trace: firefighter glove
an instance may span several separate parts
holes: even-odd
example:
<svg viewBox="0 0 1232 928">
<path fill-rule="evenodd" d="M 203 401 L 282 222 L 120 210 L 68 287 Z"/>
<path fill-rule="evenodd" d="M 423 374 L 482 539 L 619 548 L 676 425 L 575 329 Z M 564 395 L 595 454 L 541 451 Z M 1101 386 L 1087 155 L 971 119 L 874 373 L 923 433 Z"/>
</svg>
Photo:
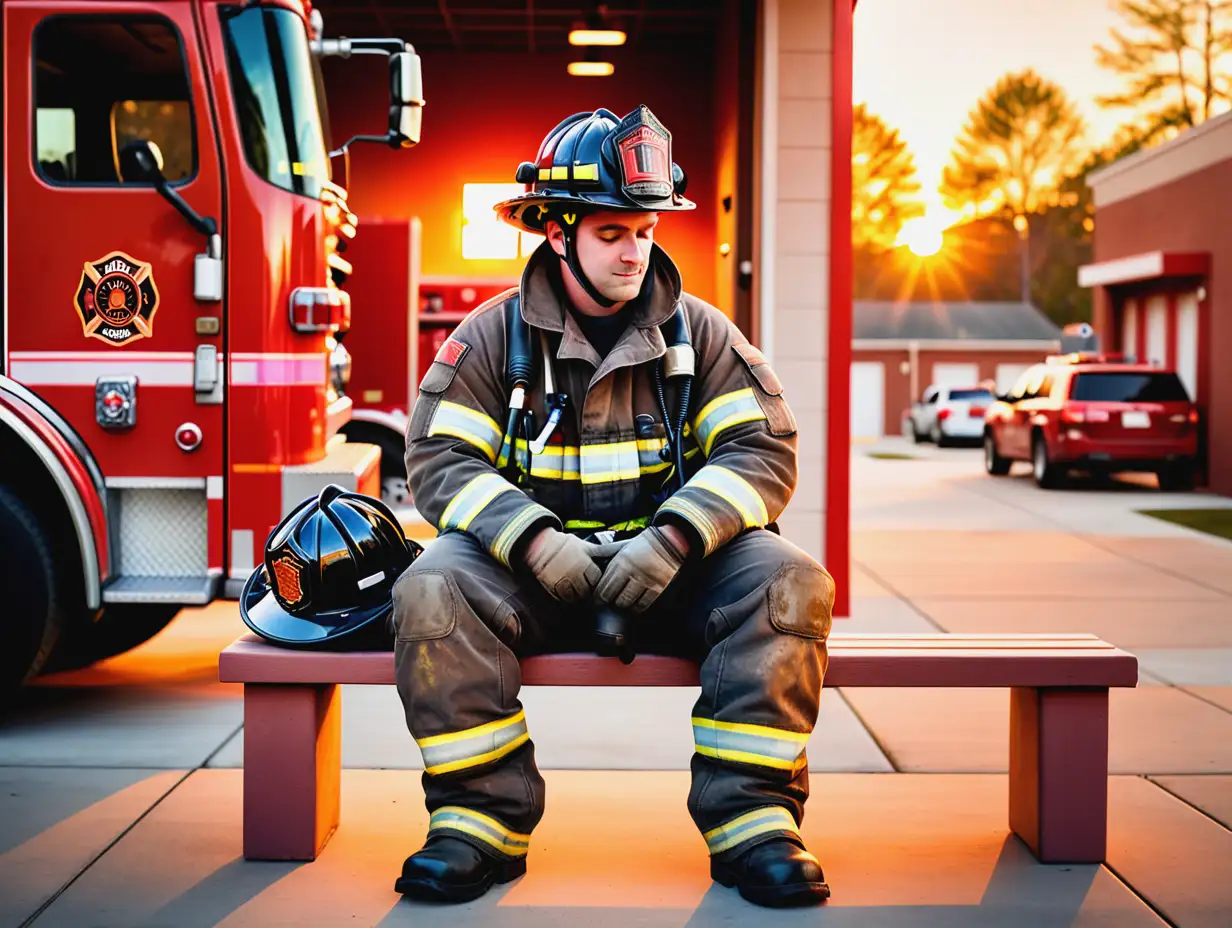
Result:
<svg viewBox="0 0 1232 928">
<path fill-rule="evenodd" d="M 524 558 L 527 567 L 547 592 L 561 602 L 576 603 L 588 599 L 601 579 L 602 571 L 594 559 L 594 546 L 575 536 L 553 529 L 547 529 L 529 545 Z"/>
<path fill-rule="evenodd" d="M 652 525 L 627 543 L 606 568 L 596 591 L 596 596 L 599 601 L 636 613 L 644 612 L 651 606 L 676 575 L 684 563 L 685 557 L 658 527 Z"/>
</svg>

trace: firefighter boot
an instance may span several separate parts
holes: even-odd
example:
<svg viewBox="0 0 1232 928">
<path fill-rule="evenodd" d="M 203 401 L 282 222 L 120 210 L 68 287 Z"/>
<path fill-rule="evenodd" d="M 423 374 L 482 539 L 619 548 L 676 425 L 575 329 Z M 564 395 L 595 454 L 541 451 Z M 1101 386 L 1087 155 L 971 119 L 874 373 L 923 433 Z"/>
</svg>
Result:
<svg viewBox="0 0 1232 928">
<path fill-rule="evenodd" d="M 414 899 L 450 903 L 466 902 L 482 896 L 493 884 L 509 882 L 526 873 L 526 858 L 499 860 L 480 851 L 468 842 L 441 834 L 430 836 L 422 849 L 409 857 L 403 864 L 402 875 L 395 883 L 395 891 Z"/>
<path fill-rule="evenodd" d="M 818 860 L 800 844 L 790 840 L 782 839 L 755 845 L 730 861 L 711 860 L 711 878 L 725 887 L 735 886 L 742 897 L 755 904 L 770 907 L 794 907 L 820 904 L 831 895 Z"/>
</svg>

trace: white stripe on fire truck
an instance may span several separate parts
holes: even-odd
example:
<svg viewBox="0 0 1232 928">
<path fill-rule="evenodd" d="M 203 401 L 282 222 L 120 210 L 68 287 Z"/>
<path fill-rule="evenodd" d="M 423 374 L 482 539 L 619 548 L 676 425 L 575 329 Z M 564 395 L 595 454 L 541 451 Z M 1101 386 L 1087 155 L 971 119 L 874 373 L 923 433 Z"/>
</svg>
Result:
<svg viewBox="0 0 1232 928">
<path fill-rule="evenodd" d="M 100 376 L 136 376 L 141 384 L 147 386 L 191 386 L 193 382 L 193 354 L 189 352 L 128 352 L 111 356 L 95 352 L 12 352 L 10 356 L 10 377 L 25 385 L 58 386 L 92 386 Z M 233 386 L 275 386 L 320 385 L 326 381 L 326 356 L 322 353 L 299 354 L 281 353 L 237 353 L 231 355 L 230 379 Z"/>
</svg>

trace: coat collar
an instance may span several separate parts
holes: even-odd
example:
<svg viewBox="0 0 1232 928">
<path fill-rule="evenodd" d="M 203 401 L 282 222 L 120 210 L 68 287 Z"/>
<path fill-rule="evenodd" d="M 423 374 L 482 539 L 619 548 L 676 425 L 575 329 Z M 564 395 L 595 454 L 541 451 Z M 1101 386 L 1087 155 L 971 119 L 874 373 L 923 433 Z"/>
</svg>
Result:
<svg viewBox="0 0 1232 928">
<path fill-rule="evenodd" d="M 520 284 L 521 313 L 525 321 L 532 326 L 556 332 L 566 332 L 568 314 L 565 309 L 563 292 L 551 276 L 562 273 L 563 263 L 545 240 L 531 256 L 523 273 Z M 654 284 L 650 299 L 636 303 L 631 323 L 640 329 L 656 328 L 669 319 L 681 297 L 682 283 L 679 270 L 665 251 L 658 244 L 652 244 L 651 259 L 651 271 L 654 276 Z"/>
<path fill-rule="evenodd" d="M 560 259 L 545 240 L 533 253 L 523 274 L 520 287 L 521 315 L 530 326 L 563 334 L 555 356 L 559 359 L 579 359 L 587 361 L 596 369 L 590 381 L 592 387 L 613 370 L 639 365 L 665 354 L 666 345 L 659 326 L 670 318 L 682 298 L 682 283 L 679 271 L 666 252 L 656 244 L 652 245 L 651 257 L 654 280 L 650 298 L 633 302 L 631 323 L 607 356 L 601 359 L 582 332 L 572 313 L 566 310 L 564 292 L 557 275 L 563 273 Z"/>
</svg>

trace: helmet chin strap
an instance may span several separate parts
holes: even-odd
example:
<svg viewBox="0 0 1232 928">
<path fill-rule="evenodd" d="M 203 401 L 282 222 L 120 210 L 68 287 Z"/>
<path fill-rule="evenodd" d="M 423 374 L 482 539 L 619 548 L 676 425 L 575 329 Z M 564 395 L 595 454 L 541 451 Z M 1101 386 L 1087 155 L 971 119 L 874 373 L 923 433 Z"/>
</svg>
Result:
<svg viewBox="0 0 1232 928">
<path fill-rule="evenodd" d="M 607 308 L 614 306 L 618 301 L 611 300 L 598 291 L 582 269 L 575 245 L 574 233 L 577 226 L 578 215 L 574 213 L 569 213 L 559 217 L 559 222 L 563 235 L 565 261 L 577 282 L 581 285 L 587 294 L 597 305 Z"/>
</svg>

